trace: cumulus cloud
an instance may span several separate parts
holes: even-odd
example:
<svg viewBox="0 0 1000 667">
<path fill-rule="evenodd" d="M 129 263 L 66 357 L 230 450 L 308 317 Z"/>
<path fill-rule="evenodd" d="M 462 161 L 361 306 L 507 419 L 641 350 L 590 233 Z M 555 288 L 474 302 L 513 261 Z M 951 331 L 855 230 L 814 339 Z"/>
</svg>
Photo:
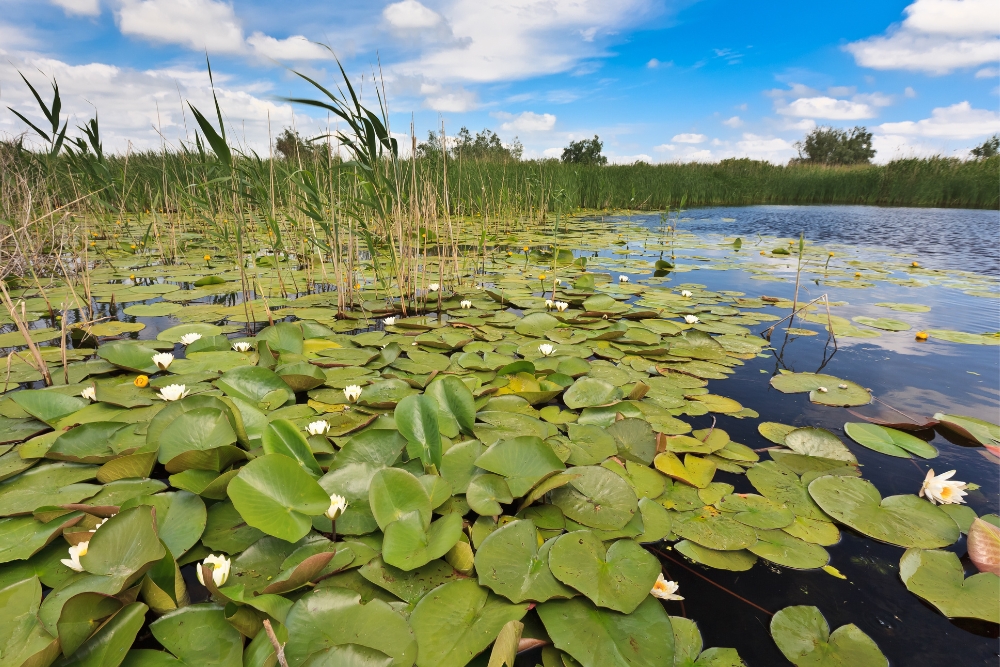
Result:
<svg viewBox="0 0 1000 667">
<path fill-rule="evenodd" d="M 392 27 L 402 30 L 417 30 L 437 27 L 443 20 L 440 14 L 432 10 L 416 0 L 403 0 L 386 6 L 382 13 L 383 17 Z"/>
<path fill-rule="evenodd" d="M 101 11 L 100 7 L 99 0 L 50 0 L 51 3 L 63 8 L 67 15 L 94 16 L 99 15 Z"/>
<path fill-rule="evenodd" d="M 661 61 L 656 58 L 652 58 L 646 63 L 646 67 L 650 69 L 656 69 L 670 67 L 673 65 L 673 61 L 669 61 L 665 62 Z"/>
<path fill-rule="evenodd" d="M 474 110 L 478 105 L 478 99 L 476 94 L 460 86 L 452 86 L 446 87 L 440 84 L 431 82 L 424 82 L 419 87 L 419 92 L 424 98 L 424 105 L 433 110 L 442 112 L 459 113 Z"/>
<path fill-rule="evenodd" d="M 546 113 L 542 114 L 527 111 L 516 115 L 505 113 L 497 113 L 496 117 L 507 120 L 500 126 L 503 130 L 511 132 L 523 132 L 527 133 L 536 132 L 545 132 L 553 129 L 557 119 L 555 115 Z"/>
<path fill-rule="evenodd" d="M 734 116 L 722 121 L 722 124 L 732 128 L 738 128 L 744 124 L 742 120 L 739 116 Z"/>
<path fill-rule="evenodd" d="M 122 34 L 141 38 L 155 42 L 178 44 L 196 50 L 206 49 L 210 52 L 221 53 L 238 53 L 245 49 L 242 27 L 231 5 L 214 0 L 123 0 L 117 12 L 117 23 Z"/>
<path fill-rule="evenodd" d="M 882 124 L 877 128 L 884 134 L 922 137 L 940 139 L 965 140 L 988 135 L 1000 131 L 1000 112 L 972 108 L 968 101 L 964 101 L 947 107 L 933 108 L 930 118 L 914 121 L 891 122 Z"/>
<path fill-rule="evenodd" d="M 1000 74 L 1000 69 L 993 67 L 989 67 L 978 70 L 975 74 L 975 78 L 997 78 Z"/>
<path fill-rule="evenodd" d="M 704 142 L 707 138 L 704 134 L 690 133 L 681 133 L 672 137 L 671 141 L 679 143 L 690 144 L 696 144 Z"/>
<path fill-rule="evenodd" d="M 285 39 L 277 39 L 259 32 L 255 32 L 246 41 L 257 55 L 276 60 L 294 60 L 298 61 L 309 60 L 329 59 L 334 56 L 328 49 L 300 35 L 291 36 Z"/>
<path fill-rule="evenodd" d="M 575 70 L 583 61 L 604 55 L 598 36 L 639 23 L 660 9 L 660 3 L 653 0 L 623 0 L 611 3 L 601 0 L 455 0 L 440 9 L 441 20 L 449 25 L 451 38 L 426 46 L 418 57 L 395 67 L 399 73 L 413 75 L 432 73 L 442 81 L 488 82 L 519 79 Z M 417 0 L 405 0 L 389 7 L 407 5 L 427 23 L 431 16 L 416 9 Z"/>
<path fill-rule="evenodd" d="M 848 44 L 844 48 L 854 55 L 856 62 L 861 66 L 884 70 L 900 69 L 926 72 L 932 74 L 943 74 L 962 68 L 997 62 L 1000 58 L 1000 5 L 994 0 L 917 0 L 903 10 L 907 16 L 901 25 L 893 26 L 884 34 Z"/>
<path fill-rule="evenodd" d="M 4 92 L 4 102 L 44 126 L 35 101 L 18 75 L 18 70 L 25 72 L 37 89 L 44 91 L 48 88 L 45 79 L 57 78 L 62 96 L 64 118 L 69 118 L 69 128 L 81 125 L 97 111 L 100 115 L 102 136 L 106 150 L 124 152 L 130 144 L 133 150 L 158 149 L 162 143 L 158 129 L 175 149 L 181 141 L 194 140 L 191 114 L 184 106 L 184 101 L 190 101 L 214 119 L 211 87 L 205 70 L 163 69 L 140 71 L 97 62 L 73 65 L 51 58 L 10 56 L 0 61 L 0 84 Z M 235 86 L 221 71 L 215 77 L 217 95 L 225 118 L 232 117 L 239 128 L 228 127 L 230 136 L 265 154 L 268 149 L 268 117 L 273 128 L 295 124 L 305 134 L 318 133 L 325 123 L 294 113 L 292 106 L 260 97 L 262 85 Z M 12 114 L 0 114 L 0 136 L 17 136 L 28 128 Z"/>
<path fill-rule="evenodd" d="M 805 118 L 813 118 L 835 120 L 854 120 L 872 118 L 875 114 L 870 106 L 864 103 L 837 99 L 825 96 L 798 98 L 787 105 L 778 108 L 778 113 L 789 116 Z"/>
</svg>

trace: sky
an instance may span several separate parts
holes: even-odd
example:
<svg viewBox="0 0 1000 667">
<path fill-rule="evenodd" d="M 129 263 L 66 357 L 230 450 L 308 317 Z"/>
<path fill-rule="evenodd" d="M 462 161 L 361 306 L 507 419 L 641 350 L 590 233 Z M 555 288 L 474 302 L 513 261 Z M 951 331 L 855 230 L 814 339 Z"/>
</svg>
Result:
<svg viewBox="0 0 1000 667">
<path fill-rule="evenodd" d="M 374 78 L 386 89 L 392 130 L 407 152 L 411 122 L 419 141 L 431 130 L 492 129 L 506 142 L 521 141 L 526 158 L 558 157 L 568 142 L 598 135 L 612 163 L 707 161 L 743 156 L 783 164 L 798 153 L 794 145 L 816 126 L 870 129 L 878 163 L 904 157 L 939 155 L 967 158 L 969 150 L 1000 130 L 1000 2 L 993 0 L 840 1 L 836 2 L 701 0 L 301 0 L 0 0 L 0 139 L 14 137 L 28 129 L 7 107 L 13 107 L 40 123 L 42 118 L 22 74 L 49 100 L 52 80 L 58 83 L 71 133 L 97 113 L 107 151 L 177 148 L 194 137 L 194 122 L 187 104 L 212 112 L 207 56 L 231 141 L 266 156 L 274 136 L 287 126 L 310 138 L 328 131 L 332 120 L 284 98 L 319 94 L 294 71 L 335 87 L 340 79 L 337 58 L 367 104 L 376 105 Z"/>
</svg>

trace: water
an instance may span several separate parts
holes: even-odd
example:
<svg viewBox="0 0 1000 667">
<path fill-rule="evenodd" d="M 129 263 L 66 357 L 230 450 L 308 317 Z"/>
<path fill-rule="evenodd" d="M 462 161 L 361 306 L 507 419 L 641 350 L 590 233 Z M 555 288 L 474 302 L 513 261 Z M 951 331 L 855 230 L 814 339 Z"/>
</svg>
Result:
<svg viewBox="0 0 1000 667">
<path fill-rule="evenodd" d="M 787 395 L 770 388 L 769 379 L 781 369 L 829 373 L 868 386 L 881 402 L 854 411 L 896 422 L 907 421 L 887 406 L 913 416 L 930 417 L 936 412 L 965 414 L 1000 423 L 1000 348 L 936 341 L 916 342 L 913 332 L 886 332 L 878 339 L 839 338 L 835 351 L 821 325 L 796 321 L 795 326 L 819 331 L 819 336 L 785 338 L 779 331 L 771 338 L 775 350 L 766 358 L 751 359 L 726 381 L 710 381 L 709 391 L 730 397 L 760 413 L 760 420 L 742 420 L 718 415 L 718 424 L 735 440 L 757 449 L 771 445 L 755 429 L 759 421 L 828 428 L 848 444 L 862 465 L 862 474 L 885 496 L 917 492 L 927 470 L 957 470 L 956 479 L 981 484 L 966 500 L 978 515 L 1000 511 L 1000 477 L 996 460 L 984 456 L 985 449 L 937 431 L 918 432 L 941 451 L 937 459 L 895 459 L 856 445 L 842 432 L 845 421 L 862 421 L 846 409 L 811 404 L 805 394 Z M 668 603 L 668 612 L 697 620 L 707 646 L 733 646 L 750 666 L 787 664 L 769 636 L 770 614 L 790 605 L 816 605 L 833 628 L 852 622 L 874 639 L 893 665 L 996 664 L 998 626 L 967 620 L 950 620 L 906 590 L 898 574 L 903 548 L 882 544 L 842 527 L 843 541 L 829 548 L 831 564 L 847 577 L 846 582 L 820 570 L 798 571 L 759 561 L 749 572 L 737 573 L 712 569 L 688 562 L 675 553 L 662 561 L 687 600 Z M 691 271 L 671 274 L 667 286 L 698 282 L 711 290 L 736 290 L 754 296 L 794 297 L 794 261 L 760 257 L 757 249 L 778 247 L 772 239 L 754 247 L 758 235 L 796 238 L 803 231 L 807 240 L 829 248 L 858 247 L 861 260 L 875 261 L 885 253 L 909 252 L 925 267 L 963 270 L 987 278 L 1000 272 L 997 211 L 822 206 L 818 207 L 761 206 L 757 207 L 700 209 L 684 213 L 678 227 L 716 246 L 677 253 L 677 265 Z M 918 288 L 879 283 L 875 289 L 848 289 L 805 281 L 800 303 L 828 293 L 830 301 L 847 301 L 832 312 L 846 318 L 862 315 L 905 320 L 916 330 L 942 328 L 980 333 L 1000 330 L 1000 300 L 966 295 L 960 278 Z M 741 255 L 788 264 L 788 282 L 758 282 L 745 270 L 706 270 L 709 265 L 691 257 L 734 258 L 730 243 L 737 235 L 744 239 Z M 931 305 L 930 313 L 904 313 L 873 305 L 884 300 Z M 718 472 L 715 479 L 735 485 L 737 492 L 755 492 L 744 476 Z M 978 571 L 967 558 L 964 536 L 949 548 L 961 557 L 967 577 Z M 631 216 L 631 221 L 659 235 L 659 215 Z M 695 429 L 711 426 L 711 416 L 690 419 Z M 647 242 L 630 240 L 628 248 L 641 254 Z M 772 325 L 767 323 L 752 328 L 756 334 Z M 609 250 L 599 255 L 620 258 Z M 632 273 L 633 281 L 649 277 Z"/>
<path fill-rule="evenodd" d="M 794 297 L 795 259 L 758 255 L 786 242 L 766 237 L 797 238 L 801 231 L 809 241 L 864 262 L 902 264 L 898 253 L 908 253 L 923 266 L 943 272 L 920 274 L 925 287 L 909 287 L 880 281 L 874 289 L 852 289 L 804 280 L 799 301 L 827 294 L 832 302 L 845 301 L 832 312 L 847 319 L 859 315 L 902 319 L 917 329 L 951 329 L 980 333 L 1000 330 L 1000 300 L 965 293 L 997 290 L 988 280 L 1000 274 L 1000 212 L 990 211 L 823 206 L 809 207 L 760 206 L 756 207 L 700 209 L 683 213 L 678 230 L 696 235 L 701 246 L 677 252 L 678 270 L 665 278 L 667 287 L 696 282 L 712 290 L 735 290 L 754 296 Z M 816 330 L 819 336 L 786 338 L 778 331 L 771 340 L 775 349 L 768 357 L 749 359 L 726 381 L 710 381 L 709 391 L 733 398 L 760 413 L 760 420 L 717 416 L 718 424 L 737 441 L 757 449 L 771 445 L 756 432 L 759 421 L 826 427 L 839 435 L 858 457 L 864 474 L 885 496 L 918 491 L 927 469 L 958 470 L 956 477 L 983 487 L 969 494 L 967 503 L 980 515 L 1000 511 L 1000 478 L 996 461 L 983 456 L 985 450 L 935 431 L 920 433 L 941 451 L 934 461 L 894 459 L 858 446 L 843 434 L 843 423 L 860 419 L 846 410 L 810 404 L 805 395 L 784 395 L 770 388 L 769 380 L 778 370 L 821 371 L 869 386 L 880 402 L 854 411 L 894 421 L 905 420 L 887 406 L 912 416 L 929 417 L 940 410 L 1000 422 L 1000 348 L 938 341 L 916 342 L 912 332 L 884 332 L 878 339 L 839 338 L 833 346 L 821 325 L 796 320 L 796 326 Z M 749 572 L 737 573 L 705 568 L 667 550 L 664 566 L 686 600 L 667 603 L 668 612 L 697 620 L 707 646 L 733 646 L 750 666 L 787 664 L 769 636 L 770 613 L 797 603 L 818 606 L 833 629 L 852 622 L 874 639 L 893 665 L 996 664 L 998 626 L 974 621 L 950 621 L 904 588 L 898 570 L 903 549 L 875 542 L 844 527 L 842 542 L 829 548 L 831 563 L 848 578 L 844 581 L 819 570 L 797 571 L 759 561 Z M 662 241 L 660 216 L 645 214 L 628 218 L 641 232 L 627 232 L 629 256 L 608 248 L 597 253 L 605 259 L 657 259 L 662 253 L 652 247 Z M 114 315 L 148 324 L 135 338 L 149 339 L 178 321 L 168 317 L 124 317 L 121 303 Z M 884 300 L 930 305 L 928 313 L 902 313 L 873 305 Z M 715 480 L 733 484 L 738 492 L 754 492 L 744 476 L 718 472 Z M 966 557 L 964 536 L 950 549 L 962 557 L 967 577 L 976 571 Z M 759 281 L 753 270 L 766 265 L 785 282 Z M 712 416 L 686 418 L 696 429 L 712 426 Z M 537 651 L 520 657 L 519 666 L 541 662 Z M 184 568 L 192 596 L 204 590 L 193 584 L 191 567 Z M 740 261 L 740 267 L 714 271 L 716 263 Z M 621 270 L 635 281 L 649 279 L 651 274 Z M 734 253 L 730 242 L 737 236 L 744 240 L 740 253 Z M 231 295 L 213 298 L 232 306 L 239 299 Z M 604 217 L 610 227 L 627 219 Z M 911 278 L 898 270 L 884 277 Z M 752 327 L 757 334 L 772 323 Z M 942 273 L 957 268 L 967 273 Z"/>
</svg>

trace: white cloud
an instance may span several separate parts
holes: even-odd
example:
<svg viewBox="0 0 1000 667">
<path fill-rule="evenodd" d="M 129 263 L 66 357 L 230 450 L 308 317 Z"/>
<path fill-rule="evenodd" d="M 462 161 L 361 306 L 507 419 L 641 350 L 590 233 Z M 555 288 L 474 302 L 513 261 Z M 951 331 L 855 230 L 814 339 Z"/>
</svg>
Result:
<svg viewBox="0 0 1000 667">
<path fill-rule="evenodd" d="M 837 99 L 825 96 L 798 98 L 786 106 L 778 108 L 778 113 L 785 115 L 797 117 L 837 120 L 852 120 L 870 118 L 875 115 L 870 106 L 863 103 Z"/>
<path fill-rule="evenodd" d="M 454 0 L 441 9 L 442 20 L 450 27 L 450 39 L 427 45 L 421 55 L 396 67 L 401 74 L 433 76 L 443 81 L 462 81 L 485 82 L 521 79 L 540 75 L 571 71 L 586 60 L 605 55 L 596 36 L 642 22 L 662 6 L 655 0 L 621 0 L 617 2 L 602 0 Z M 596 29 L 594 41 L 587 41 L 590 29 Z"/>
<path fill-rule="evenodd" d="M 671 141 L 688 144 L 696 144 L 704 142 L 707 138 L 704 134 L 690 133 L 681 133 L 683 134 L 678 134 L 672 137 Z"/>
<path fill-rule="evenodd" d="M 662 144 L 654 147 L 654 151 L 663 152 L 672 151 L 676 150 L 676 146 L 672 144 Z"/>
<path fill-rule="evenodd" d="M 96 16 L 101 13 L 99 0 L 49 0 L 54 4 L 62 8 L 69 15 Z"/>
<path fill-rule="evenodd" d="M 882 70 L 901 69 L 927 72 L 933 74 L 944 74 L 957 69 L 997 62 L 1000 58 L 1000 4 L 993 0 L 918 0 L 904 9 L 907 17 L 900 26 L 892 26 L 885 35 L 872 37 L 848 44 L 844 48 L 853 54 L 858 65 Z"/>
<path fill-rule="evenodd" d="M 742 120 L 739 116 L 733 116 L 728 119 L 722 121 L 722 124 L 732 128 L 738 128 L 744 124 Z"/>
<path fill-rule="evenodd" d="M 655 161 L 652 157 L 646 154 L 641 153 L 634 155 L 610 156 L 608 158 L 609 163 L 614 164 L 633 164 L 637 162 L 654 163 Z"/>
<path fill-rule="evenodd" d="M 402 30 L 417 30 L 437 27 L 443 20 L 441 16 L 416 0 L 403 0 L 386 6 L 382 13 L 383 17 L 392 27 Z"/>
<path fill-rule="evenodd" d="M 508 120 L 501 125 L 503 130 L 511 132 L 543 132 L 553 130 L 557 119 L 555 115 L 549 114 L 539 114 L 527 111 L 514 116 L 514 115 L 501 113 L 495 115 L 499 118 L 504 118 Z"/>
<path fill-rule="evenodd" d="M 195 50 L 207 49 L 211 53 L 237 53 L 245 50 L 241 25 L 231 5 L 213 0 L 123 0 L 117 14 L 118 25 L 122 34 L 144 38 L 150 41 L 179 44 Z"/>
<path fill-rule="evenodd" d="M 78 134 L 74 128 L 93 116 L 95 107 L 99 113 L 102 138 L 107 151 L 124 152 L 130 145 L 132 150 L 160 149 L 159 128 L 171 147 L 177 148 L 180 141 L 193 140 L 196 125 L 185 103 L 189 100 L 216 124 L 208 75 L 204 70 L 166 69 L 139 71 L 101 63 L 74 65 L 50 58 L 10 56 L 0 62 L 0 84 L 4 92 L 4 103 L 20 111 L 44 126 L 35 101 L 17 73 L 22 70 L 44 96 L 49 88 L 45 80 L 55 77 L 59 84 L 65 118 L 69 120 L 70 135 Z M 244 87 L 232 85 L 224 71 L 215 71 L 215 86 L 231 143 L 244 145 L 266 155 L 268 151 L 269 123 L 272 135 L 293 123 L 303 135 L 312 136 L 322 133 L 326 121 L 294 113 L 292 106 L 260 97 L 266 86 L 256 82 Z M 12 114 L 0 114 L 0 137 L 19 135 L 28 128 Z"/>
<path fill-rule="evenodd" d="M 989 67 L 978 70 L 975 74 L 975 78 L 997 78 L 1000 74 L 1000 69 L 993 67 Z"/>
<path fill-rule="evenodd" d="M 1000 130 L 1000 112 L 972 108 L 968 101 L 964 101 L 947 107 L 934 108 L 930 118 L 914 121 L 893 122 L 881 124 L 878 129 L 885 134 L 923 137 L 927 138 L 964 140 L 989 135 Z"/>
<path fill-rule="evenodd" d="M 326 48 L 309 40 L 303 36 L 297 35 L 280 40 L 256 31 L 247 39 L 247 43 L 251 46 L 258 55 L 280 61 L 332 59 L 334 55 Z"/>
<path fill-rule="evenodd" d="M 872 93 L 865 93 L 854 95 L 851 101 L 867 104 L 874 107 L 884 107 L 891 106 L 894 102 L 894 97 L 880 92 L 874 92 Z"/>
<path fill-rule="evenodd" d="M 564 149 L 560 147 L 551 147 L 544 150 L 543 153 L 544 156 L 550 158 L 560 158 Z"/>
<path fill-rule="evenodd" d="M 646 67 L 650 69 L 656 69 L 670 67 L 673 65 L 673 61 L 669 61 L 665 62 L 659 60 L 655 58 L 651 58 L 646 64 Z"/>
<path fill-rule="evenodd" d="M 478 99 L 476 94 L 459 86 L 445 87 L 436 83 L 424 83 L 419 86 L 420 94 L 424 96 L 424 102 L 425 106 L 435 111 L 455 113 L 461 113 L 475 109 L 478 105 Z"/>
<path fill-rule="evenodd" d="M 904 90 L 904 96 L 907 98 L 915 98 L 917 95 L 916 91 L 911 87 L 907 86 Z"/>
</svg>

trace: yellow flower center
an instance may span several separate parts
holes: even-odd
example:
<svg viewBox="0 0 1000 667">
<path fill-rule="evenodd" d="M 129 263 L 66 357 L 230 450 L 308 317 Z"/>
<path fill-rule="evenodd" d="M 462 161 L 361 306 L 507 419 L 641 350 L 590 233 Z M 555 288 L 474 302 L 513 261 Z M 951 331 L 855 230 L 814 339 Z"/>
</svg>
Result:
<svg viewBox="0 0 1000 667">
<path fill-rule="evenodd" d="M 953 495 L 953 488 L 949 486 L 945 486 L 939 491 L 939 496 L 943 499 L 950 499 Z"/>
</svg>

